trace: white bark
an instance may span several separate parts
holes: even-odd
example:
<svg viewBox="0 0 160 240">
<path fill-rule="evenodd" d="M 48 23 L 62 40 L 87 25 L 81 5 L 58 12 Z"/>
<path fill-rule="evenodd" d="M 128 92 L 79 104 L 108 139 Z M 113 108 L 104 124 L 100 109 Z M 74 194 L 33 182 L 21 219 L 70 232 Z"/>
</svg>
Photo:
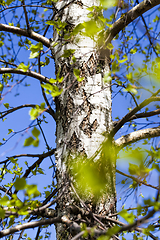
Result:
<svg viewBox="0 0 160 240">
<path fill-rule="evenodd" d="M 67 145 L 74 133 L 81 143 L 80 151 L 84 150 L 89 158 L 98 148 L 104 139 L 102 133 L 108 131 L 111 126 L 111 93 L 110 86 L 104 83 L 103 78 L 104 74 L 109 71 L 109 64 L 107 63 L 101 73 L 96 73 L 96 65 L 98 61 L 96 51 L 97 50 L 94 41 L 88 37 L 83 37 L 79 36 L 80 40 L 77 45 L 72 43 L 66 44 L 63 46 L 59 43 L 54 49 L 54 55 L 57 72 L 59 67 L 63 68 L 63 64 L 70 68 L 71 66 L 69 62 L 70 61 L 63 63 L 60 57 L 64 52 L 64 50 L 71 49 L 75 49 L 74 55 L 78 61 L 78 63 L 76 67 L 86 72 L 84 73 L 85 79 L 82 83 L 77 83 L 76 78 L 71 71 L 69 75 L 70 80 L 65 81 L 63 87 L 64 91 L 59 98 L 60 104 L 64 105 L 63 108 L 68 107 L 69 99 L 72 106 L 72 114 L 69 114 L 66 124 L 67 129 L 64 130 L 61 117 L 60 115 L 57 124 L 57 156 L 58 162 L 57 164 L 62 172 L 65 167 L 61 160 L 65 154 L 67 149 Z M 62 21 L 69 22 L 75 26 L 78 24 L 90 19 L 86 16 L 89 12 L 86 8 L 97 4 L 97 1 L 89 0 L 83 0 L 83 6 L 79 6 L 76 2 L 65 9 L 62 19 Z M 69 1 L 60 1 L 56 7 L 60 9 Z M 89 132 L 89 127 L 95 122 L 95 131 L 94 129 Z M 57 42 L 59 37 L 55 32 L 54 41 Z M 87 118 L 88 123 L 85 126 L 85 118 Z M 62 73 L 65 77 L 67 71 Z M 90 75 L 89 71 L 93 71 Z M 67 89 L 70 85 L 71 87 Z M 63 116 L 64 118 L 68 116 Z"/>
<path fill-rule="evenodd" d="M 57 138 L 57 151 L 56 155 L 57 167 L 57 182 L 59 187 L 65 180 L 67 166 L 66 161 L 68 161 L 68 156 L 77 153 L 87 156 L 88 158 L 92 156 L 100 146 L 104 140 L 103 133 L 107 131 L 109 132 L 111 128 L 111 93 L 110 84 L 104 83 L 103 78 L 105 74 L 109 72 L 109 56 L 105 56 L 103 60 L 100 61 L 100 57 L 97 52 L 96 43 L 88 37 L 78 35 L 79 42 L 75 44 L 74 42 L 65 44 L 62 38 L 54 31 L 53 41 L 59 43 L 52 51 L 54 56 L 57 73 L 61 67 L 61 76 L 64 76 L 65 80 L 59 86 L 64 88 L 62 94 L 56 99 L 57 111 L 59 113 L 57 121 L 57 128 L 56 132 Z M 76 1 L 65 8 L 63 12 L 60 11 L 62 17 L 60 21 L 67 22 L 69 27 L 74 27 L 78 24 L 90 20 L 87 16 L 89 12 L 87 8 L 98 4 L 98 2 L 94 0 L 83 0 L 80 2 Z M 81 76 L 85 79 L 81 82 L 77 82 L 76 78 L 73 73 L 73 68 L 70 57 L 67 60 L 60 57 L 64 54 L 64 50 L 75 49 L 74 55 L 77 61 L 74 66 L 74 68 L 78 68 L 81 72 Z M 99 204 L 98 208 L 100 212 L 104 208 L 109 211 L 111 204 L 115 201 L 113 193 L 104 200 L 103 198 L 103 204 Z M 75 199 L 69 199 L 65 195 L 58 207 L 59 215 L 65 208 L 65 206 L 72 203 Z M 70 1 L 62 0 L 57 3 L 56 7 L 59 11 L 62 7 Z M 57 226 L 57 238 L 60 239 L 63 229 L 62 225 Z M 99 72 L 96 65 L 101 64 L 101 69 Z M 65 239 L 69 239 L 69 235 L 68 237 Z"/>
</svg>

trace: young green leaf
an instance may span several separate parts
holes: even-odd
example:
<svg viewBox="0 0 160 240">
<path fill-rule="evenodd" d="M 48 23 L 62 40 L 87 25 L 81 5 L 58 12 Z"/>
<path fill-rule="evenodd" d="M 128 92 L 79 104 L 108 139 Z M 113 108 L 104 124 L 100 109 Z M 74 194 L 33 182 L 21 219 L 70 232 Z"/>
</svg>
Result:
<svg viewBox="0 0 160 240">
<path fill-rule="evenodd" d="M 35 45 L 31 44 L 30 51 L 31 49 L 30 58 L 30 59 L 35 58 L 38 56 L 39 56 L 41 50 L 43 50 L 43 44 L 40 42 Z"/>
<path fill-rule="evenodd" d="M 25 189 L 26 185 L 26 181 L 25 178 L 16 178 L 16 180 L 14 184 L 15 189 L 17 190 L 21 190 Z"/>
<path fill-rule="evenodd" d="M 17 68 L 17 69 L 21 69 L 25 72 L 27 72 L 28 68 L 29 70 L 29 64 L 30 66 L 29 62 L 27 66 L 22 62 L 23 63 L 20 63 L 18 67 Z"/>
<path fill-rule="evenodd" d="M 3 104 L 8 110 L 10 106 L 9 107 L 9 103 L 5 103 Z"/>
<path fill-rule="evenodd" d="M 33 137 L 30 137 L 26 139 L 25 138 L 24 147 L 32 145 L 34 140 Z"/>
<path fill-rule="evenodd" d="M 33 136 L 37 138 L 40 134 L 40 132 L 35 126 L 32 131 Z"/>
</svg>

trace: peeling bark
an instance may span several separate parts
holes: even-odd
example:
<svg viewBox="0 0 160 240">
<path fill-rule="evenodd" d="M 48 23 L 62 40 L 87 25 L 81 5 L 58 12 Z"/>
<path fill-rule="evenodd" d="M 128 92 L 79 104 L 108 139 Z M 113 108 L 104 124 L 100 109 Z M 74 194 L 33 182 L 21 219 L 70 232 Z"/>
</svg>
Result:
<svg viewBox="0 0 160 240">
<path fill-rule="evenodd" d="M 61 83 L 59 83 L 59 87 L 64 89 L 63 90 L 62 94 L 56 98 L 56 108 L 58 116 L 57 121 L 56 139 L 57 147 L 56 157 L 57 167 L 57 181 L 58 187 L 68 181 L 67 168 L 70 162 L 74 158 L 75 154 L 79 154 L 88 158 L 92 156 L 100 146 L 105 139 L 102 133 L 110 131 L 112 123 L 111 116 L 111 93 L 110 84 L 104 83 L 103 78 L 105 74 L 109 72 L 109 51 L 105 51 L 108 55 L 104 56 L 103 61 L 97 51 L 95 42 L 90 38 L 79 35 L 78 37 L 79 41 L 75 43 L 74 41 L 66 43 L 62 37 L 64 33 L 61 33 L 61 36 L 54 30 L 53 41 L 59 43 L 52 51 L 55 61 L 56 69 L 65 80 Z M 56 18 L 67 23 L 67 29 L 73 29 L 77 24 L 90 20 L 87 16 L 89 12 L 87 8 L 98 4 L 98 2 L 94 0 L 73 1 L 65 9 L 64 5 L 67 5 L 69 1 L 60 1 L 55 5 L 58 10 L 64 8 L 64 11 L 58 11 L 62 14 Z M 115 212 L 115 189 L 112 189 L 112 192 L 104 195 L 94 208 L 97 213 L 108 214 L 111 210 L 111 205 Z M 69 187 L 57 205 L 57 211 L 59 216 L 66 211 L 66 206 L 74 204 L 80 205 L 77 201 L 73 192 Z M 56 229 L 57 233 L 57 239 L 70 239 L 73 233 L 70 233 L 62 224 L 58 224 Z M 77 61 L 73 64 L 71 62 L 71 57 L 65 59 L 61 57 L 64 52 L 64 50 L 75 49 L 74 55 Z M 79 83 L 73 73 L 73 68 L 79 69 L 84 80 Z M 91 200 L 88 206 L 93 212 L 93 208 Z M 114 179 L 111 180 L 115 182 L 114 169 L 111 175 Z M 75 220 L 75 216 L 70 216 L 70 220 Z M 85 199 L 85 204 L 87 199 Z"/>
</svg>

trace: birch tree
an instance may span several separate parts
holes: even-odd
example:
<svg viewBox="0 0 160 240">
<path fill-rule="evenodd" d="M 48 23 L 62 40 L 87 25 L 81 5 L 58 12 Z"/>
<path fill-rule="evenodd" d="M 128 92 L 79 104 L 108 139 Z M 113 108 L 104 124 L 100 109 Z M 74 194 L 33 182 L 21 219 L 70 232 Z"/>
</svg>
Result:
<svg viewBox="0 0 160 240">
<path fill-rule="evenodd" d="M 32 229 L 32 239 L 50 238 L 54 231 L 53 224 L 56 228 L 56 239 L 127 239 L 126 232 L 131 232 L 130 239 L 158 239 L 159 219 L 158 213 L 160 208 L 159 199 L 160 184 L 159 147 L 159 139 L 160 133 L 159 118 L 160 110 L 159 103 L 160 99 L 159 80 L 160 67 L 159 23 L 159 7 L 160 1 L 156 0 L 135 1 L 61 0 L 35 2 L 31 1 L 23 1 L 17 2 L 8 0 L 1 3 L 0 44 L 1 51 L 0 60 L 1 66 L 0 70 L 1 76 L 0 88 L 1 94 L 1 110 L 0 114 L 2 130 L 7 128 L 7 136 L 2 136 L 1 145 L 1 189 L 0 209 L 1 225 L 0 236 L 9 239 L 31 239 L 27 229 Z M 116 177 L 126 191 L 120 197 L 116 190 Z M 22 94 L 21 102 L 15 105 L 10 93 L 15 96 Z M 56 148 L 54 144 L 54 136 L 49 136 L 56 124 Z M 133 206 L 129 204 L 132 195 L 136 195 L 136 200 Z M 26 122 L 25 112 L 29 113 L 30 122 Z M 151 195 L 144 197 L 147 189 L 151 189 Z M 29 94 L 24 104 L 25 93 L 29 90 Z M 16 123 L 15 126 L 18 130 L 11 128 L 12 122 Z M 30 103 L 34 94 L 34 101 L 39 103 Z M 33 83 L 36 79 L 38 84 L 34 87 Z M 125 169 L 119 162 L 123 160 Z M 12 119 L 11 125 L 8 124 L 8 119 Z M 153 185 L 151 178 L 155 176 Z M 12 148 L 8 146 L 11 140 Z M 21 125 L 24 120 L 26 126 Z M 18 149 L 23 153 L 17 153 Z M 21 115 L 16 114 L 21 111 Z M 119 204 L 116 208 L 117 200 Z"/>
</svg>

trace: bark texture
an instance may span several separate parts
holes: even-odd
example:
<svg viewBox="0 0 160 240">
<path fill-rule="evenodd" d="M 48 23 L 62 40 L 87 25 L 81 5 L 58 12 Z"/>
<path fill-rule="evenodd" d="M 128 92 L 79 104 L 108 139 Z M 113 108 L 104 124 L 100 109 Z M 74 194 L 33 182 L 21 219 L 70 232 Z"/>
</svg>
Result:
<svg viewBox="0 0 160 240">
<path fill-rule="evenodd" d="M 57 74 L 59 72 L 64 78 L 63 82 L 58 84 L 59 88 L 63 88 L 62 94 L 56 98 L 57 124 L 57 128 L 56 132 L 57 138 L 57 150 L 56 154 L 57 170 L 57 181 L 58 187 L 61 187 L 64 183 L 68 181 L 68 175 L 67 173 L 69 162 L 73 160 L 75 154 L 79 154 L 85 157 L 90 158 L 100 146 L 104 140 L 103 132 L 110 131 L 112 122 L 111 117 L 111 93 L 110 84 L 104 83 L 103 78 L 105 73 L 109 72 L 109 51 L 106 50 L 103 56 L 98 53 L 95 42 L 91 39 L 80 34 L 74 39 L 64 40 L 64 34 L 62 31 L 59 35 L 55 28 L 53 38 L 53 43 L 59 43 L 52 51 L 55 62 Z M 94 0 L 70 1 L 66 1 L 61 0 L 55 5 L 58 10 L 56 18 L 66 23 L 65 29 L 70 31 L 80 23 L 88 21 L 89 19 L 87 15 L 89 12 L 87 8 L 98 4 L 98 2 Z M 115 210 L 115 189 L 112 189 L 108 194 L 106 193 L 95 207 L 95 212 L 99 214 L 107 214 L 110 212 L 111 208 Z M 68 187 L 65 193 L 58 203 L 57 208 L 58 215 L 64 214 L 67 206 L 75 204 L 78 205 L 74 192 Z M 62 224 L 58 224 L 56 229 L 57 233 L 57 239 L 71 239 L 74 233 L 70 233 Z M 61 57 L 64 53 L 64 51 L 69 49 L 75 49 L 74 55 L 76 59 L 76 63 L 73 63 L 71 57 L 65 58 Z M 80 76 L 85 78 L 82 82 L 78 82 L 73 72 L 74 68 L 79 69 L 81 73 Z M 115 181 L 113 168 L 112 167 L 111 182 Z M 93 211 L 92 203 L 86 205 Z M 70 215 L 70 220 L 74 220 L 77 218 Z M 80 203 L 79 207 L 84 207 Z M 87 204 L 86 198 L 85 203 Z"/>
</svg>

